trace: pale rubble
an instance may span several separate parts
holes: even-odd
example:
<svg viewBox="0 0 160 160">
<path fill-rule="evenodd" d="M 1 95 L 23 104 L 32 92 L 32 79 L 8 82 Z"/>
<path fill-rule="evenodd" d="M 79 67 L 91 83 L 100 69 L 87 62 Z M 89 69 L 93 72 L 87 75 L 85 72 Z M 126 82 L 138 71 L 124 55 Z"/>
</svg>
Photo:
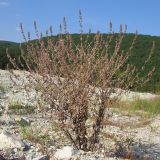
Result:
<svg viewBox="0 0 160 160">
<path fill-rule="evenodd" d="M 112 157 L 106 157 L 102 154 L 99 154 L 95 152 L 94 153 L 92 152 L 85 152 L 81 150 L 78 150 L 72 146 L 66 146 L 62 148 L 57 150 L 53 157 L 51 157 L 51 160 L 75 160 L 79 159 L 84 160 L 121 160 L 120 158 Z"/>
<path fill-rule="evenodd" d="M 157 95 L 149 93 L 143 93 L 130 91 L 126 91 L 119 88 L 114 89 L 114 92 L 111 93 L 110 97 L 113 98 L 117 98 L 122 101 L 133 101 L 137 99 L 141 99 L 143 100 L 148 99 L 152 99 L 157 98 L 160 96 L 158 95 Z M 101 89 L 102 88 L 97 88 L 99 87 L 95 88 L 95 91 L 96 95 L 94 96 L 99 95 L 100 95 Z M 108 90 L 110 90 L 109 88 Z"/>
</svg>

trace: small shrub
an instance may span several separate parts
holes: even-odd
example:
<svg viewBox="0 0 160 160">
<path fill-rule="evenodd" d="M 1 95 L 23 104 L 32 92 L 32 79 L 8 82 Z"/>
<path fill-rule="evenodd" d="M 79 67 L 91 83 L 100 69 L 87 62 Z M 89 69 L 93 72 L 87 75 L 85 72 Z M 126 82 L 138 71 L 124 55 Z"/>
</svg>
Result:
<svg viewBox="0 0 160 160">
<path fill-rule="evenodd" d="M 104 38 L 98 31 L 94 38 L 90 39 L 90 32 L 84 39 L 82 25 L 82 17 L 81 12 L 79 12 L 80 32 L 80 43 L 76 44 L 72 39 L 72 35 L 67 32 L 67 28 L 65 18 L 63 20 L 64 35 L 62 32 L 62 25 L 60 25 L 60 31 L 57 42 L 52 35 L 52 26 L 50 29 L 51 37 L 48 36 L 48 30 L 47 33 L 47 41 L 42 38 L 37 29 L 36 21 L 34 24 L 36 33 L 38 40 L 31 44 L 29 33 L 28 41 L 21 24 L 22 33 L 27 46 L 25 50 L 21 48 L 22 53 L 18 60 L 22 67 L 18 67 L 14 59 L 7 53 L 11 63 L 17 69 L 25 68 L 32 76 L 36 74 L 40 77 L 30 84 L 39 87 L 37 88 L 41 93 L 41 98 L 49 105 L 53 112 L 53 120 L 58 122 L 59 127 L 69 139 L 75 147 L 86 151 L 91 150 L 95 150 L 97 145 L 95 144 L 99 144 L 99 136 L 100 132 L 103 127 L 103 122 L 107 121 L 108 115 L 106 115 L 106 109 L 110 107 L 111 99 L 112 94 L 118 91 L 117 97 L 121 94 L 122 90 L 120 89 L 126 90 L 130 88 L 135 88 L 146 83 L 152 75 L 154 68 L 144 77 L 139 74 L 139 70 L 143 70 L 150 59 L 150 55 L 143 65 L 142 63 L 142 68 L 136 68 L 136 66 L 128 65 L 127 61 L 131 54 L 137 37 L 136 33 L 134 37 L 130 48 L 126 51 L 121 50 L 121 45 L 126 31 L 122 32 L 122 25 L 120 33 L 115 35 L 112 31 L 112 23 L 110 23 L 110 33 Z M 115 41 L 115 47 L 111 49 L 110 46 L 114 39 Z M 92 124 L 86 123 L 92 118 Z M 154 43 L 150 53 L 153 54 Z M 24 54 L 26 50 L 28 52 Z"/>
</svg>

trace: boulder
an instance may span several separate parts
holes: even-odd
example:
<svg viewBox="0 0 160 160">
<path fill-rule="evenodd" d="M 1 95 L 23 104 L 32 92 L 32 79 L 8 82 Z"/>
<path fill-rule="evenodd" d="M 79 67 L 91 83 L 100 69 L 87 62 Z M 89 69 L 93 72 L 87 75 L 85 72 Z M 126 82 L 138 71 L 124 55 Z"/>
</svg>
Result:
<svg viewBox="0 0 160 160">
<path fill-rule="evenodd" d="M 22 140 L 21 140 L 13 135 L 9 132 L 5 130 L 4 129 L 0 135 L 0 150 L 2 150 L 10 148 L 24 149 L 25 147 L 25 145 Z"/>
<path fill-rule="evenodd" d="M 22 123 L 20 124 L 26 125 L 30 125 L 31 121 L 27 118 L 26 117 L 22 117 L 20 121 Z"/>
<path fill-rule="evenodd" d="M 54 156 L 56 159 L 61 160 L 67 160 L 71 159 L 71 157 L 78 153 L 78 150 L 74 148 L 71 146 L 66 146 L 61 149 L 57 150 L 57 151 Z"/>
</svg>

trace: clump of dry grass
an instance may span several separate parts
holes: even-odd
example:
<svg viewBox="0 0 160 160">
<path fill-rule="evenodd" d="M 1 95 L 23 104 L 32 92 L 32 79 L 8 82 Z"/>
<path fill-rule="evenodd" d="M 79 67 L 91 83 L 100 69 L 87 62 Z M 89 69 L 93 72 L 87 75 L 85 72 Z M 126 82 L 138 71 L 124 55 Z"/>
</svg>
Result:
<svg viewBox="0 0 160 160">
<path fill-rule="evenodd" d="M 110 98 L 111 94 L 115 92 L 117 88 L 120 88 L 126 90 L 130 87 L 146 83 L 152 74 L 154 69 L 148 73 L 145 78 L 140 77 L 138 70 L 135 66 L 130 65 L 126 63 L 131 54 L 133 48 L 137 38 L 137 33 L 135 36 L 129 49 L 125 52 L 121 51 L 121 46 L 126 30 L 123 32 L 122 25 L 120 32 L 116 38 L 115 43 L 115 47 L 113 53 L 110 52 L 110 45 L 113 40 L 114 34 L 112 31 L 112 23 L 110 23 L 110 32 L 104 40 L 102 35 L 98 32 L 95 35 L 93 41 L 90 41 L 90 32 L 85 39 L 83 35 L 82 22 L 82 15 L 79 11 L 80 35 L 80 43 L 76 44 L 72 39 L 72 35 L 68 33 L 65 18 L 63 20 L 63 28 L 60 24 L 60 32 L 58 36 L 58 41 L 55 41 L 54 37 L 49 37 L 49 32 L 46 33 L 46 40 L 39 34 L 36 23 L 34 23 L 36 35 L 38 39 L 34 42 L 30 42 L 30 34 L 28 34 L 28 39 L 27 39 L 21 24 L 21 28 L 22 34 L 27 45 L 25 51 L 21 46 L 21 55 L 19 58 L 19 62 L 20 66 L 16 64 L 15 60 L 11 58 L 8 53 L 8 56 L 12 65 L 17 69 L 25 68 L 30 73 L 30 76 L 35 80 L 30 84 L 34 85 L 38 83 L 39 88 L 38 88 L 41 93 L 41 99 L 49 105 L 54 116 L 53 120 L 56 119 L 59 127 L 70 140 L 76 148 L 86 150 L 94 150 L 96 145 L 99 144 L 99 136 L 100 132 L 103 127 L 103 121 L 107 120 L 106 110 L 110 107 L 111 100 Z M 150 56 L 142 66 L 142 70 L 150 58 Z M 50 36 L 54 35 L 50 26 Z M 45 112 L 45 105 L 40 107 Z M 91 124 L 86 123 L 91 119 L 93 119 Z M 32 75 L 36 74 L 40 76 L 32 77 Z M 64 29 L 64 33 L 62 33 L 62 28 Z"/>
</svg>

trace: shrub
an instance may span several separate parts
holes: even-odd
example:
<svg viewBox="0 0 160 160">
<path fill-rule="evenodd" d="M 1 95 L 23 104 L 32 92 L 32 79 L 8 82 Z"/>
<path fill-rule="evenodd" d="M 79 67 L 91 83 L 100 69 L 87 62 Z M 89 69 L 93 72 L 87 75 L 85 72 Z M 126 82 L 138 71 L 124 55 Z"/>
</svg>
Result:
<svg viewBox="0 0 160 160">
<path fill-rule="evenodd" d="M 132 52 L 137 37 L 136 33 L 130 47 L 127 51 L 121 51 L 121 44 L 125 35 L 122 30 L 122 26 L 120 32 L 115 39 L 115 47 L 111 53 L 110 45 L 113 40 L 114 33 L 112 31 L 112 23 L 110 23 L 110 32 L 103 40 L 103 36 L 98 32 L 91 41 L 89 32 L 86 38 L 83 37 L 82 22 L 82 16 L 80 11 L 79 15 L 80 19 L 80 43 L 76 44 L 73 40 L 71 35 L 67 31 L 67 27 L 65 19 L 63 19 L 64 33 L 62 33 L 62 25 L 60 25 L 60 32 L 58 36 L 58 41 L 55 41 L 52 35 L 52 26 L 50 29 L 51 36 L 48 36 L 48 30 L 47 33 L 47 41 L 40 35 L 37 29 L 36 23 L 34 23 L 36 35 L 38 39 L 32 44 L 30 40 L 30 34 L 27 41 L 22 25 L 21 28 L 23 36 L 27 44 L 26 52 L 25 55 L 23 49 L 19 60 L 19 64 L 28 70 L 30 74 L 35 80 L 33 83 L 38 83 L 38 88 L 41 93 L 41 98 L 49 105 L 53 112 L 54 116 L 54 121 L 56 121 L 59 127 L 64 133 L 69 138 L 76 148 L 86 150 L 94 150 L 99 142 L 99 138 L 100 130 L 104 127 L 103 122 L 107 120 L 107 114 L 106 112 L 109 107 L 112 94 L 116 92 L 117 98 L 121 93 L 121 92 L 130 88 L 134 88 L 147 82 L 154 70 L 149 71 L 145 77 L 141 77 L 136 66 L 133 66 L 126 63 Z M 14 60 L 8 55 L 10 61 L 16 69 L 19 69 Z M 142 70 L 144 69 L 150 58 L 149 56 L 142 66 Z M 151 52 L 153 52 L 154 44 L 153 45 Z M 40 75 L 34 77 L 35 74 Z"/>
</svg>

